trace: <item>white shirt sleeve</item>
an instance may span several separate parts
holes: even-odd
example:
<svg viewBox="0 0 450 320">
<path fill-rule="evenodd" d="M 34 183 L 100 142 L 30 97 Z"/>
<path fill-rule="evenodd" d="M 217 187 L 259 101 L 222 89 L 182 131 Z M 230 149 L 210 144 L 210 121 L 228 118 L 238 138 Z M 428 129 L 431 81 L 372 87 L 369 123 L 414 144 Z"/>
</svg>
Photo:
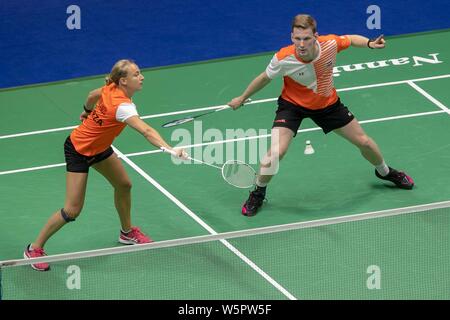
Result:
<svg viewBox="0 0 450 320">
<path fill-rule="evenodd" d="M 134 103 L 123 103 L 121 104 L 120 104 L 116 111 L 116 120 L 122 122 L 126 121 L 129 118 L 136 115 L 139 116 L 136 107 Z"/>
<path fill-rule="evenodd" d="M 280 62 L 275 54 L 272 59 L 269 65 L 267 66 L 266 71 L 267 76 L 271 79 L 273 79 L 279 76 L 283 75 L 282 72 L 282 67 Z"/>
</svg>

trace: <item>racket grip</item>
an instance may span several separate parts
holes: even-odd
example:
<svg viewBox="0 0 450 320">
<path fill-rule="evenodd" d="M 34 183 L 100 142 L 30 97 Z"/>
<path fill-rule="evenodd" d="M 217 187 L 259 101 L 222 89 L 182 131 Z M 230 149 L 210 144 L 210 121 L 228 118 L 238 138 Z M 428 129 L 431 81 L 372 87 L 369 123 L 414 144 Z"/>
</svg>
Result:
<svg viewBox="0 0 450 320">
<path fill-rule="evenodd" d="M 226 105 L 224 106 L 219 108 L 214 111 L 217 112 L 227 109 L 232 108 L 228 105 Z M 245 100 L 243 104 L 243 105 L 252 102 L 252 99 L 249 98 Z"/>
<path fill-rule="evenodd" d="M 174 156 L 176 156 L 176 152 L 174 150 L 166 148 L 167 147 L 160 147 L 160 149 L 164 152 L 169 153 Z"/>
</svg>

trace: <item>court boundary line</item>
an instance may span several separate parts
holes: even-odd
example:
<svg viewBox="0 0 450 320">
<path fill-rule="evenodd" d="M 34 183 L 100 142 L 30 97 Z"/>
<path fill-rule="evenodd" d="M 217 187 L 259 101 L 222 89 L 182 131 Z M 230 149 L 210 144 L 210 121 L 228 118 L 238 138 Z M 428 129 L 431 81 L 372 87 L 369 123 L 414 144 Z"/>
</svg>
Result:
<svg viewBox="0 0 450 320">
<path fill-rule="evenodd" d="M 433 96 L 413 82 L 409 81 L 408 84 L 409 85 L 418 92 L 434 104 L 449 115 L 450 115 L 450 109 L 448 108 L 442 103 Z"/>
<path fill-rule="evenodd" d="M 439 114 L 446 112 L 445 110 L 439 110 L 433 111 L 423 112 L 412 114 L 403 115 L 372 119 L 364 120 L 359 121 L 360 124 L 372 123 L 402 119 L 409 118 L 432 115 Z M 232 139 L 214 141 L 182 146 L 176 146 L 179 148 L 183 148 L 188 149 L 192 148 L 205 146 L 219 144 L 223 144 L 231 142 L 235 142 L 251 140 L 270 137 L 270 134 L 263 135 L 259 135 Z M 4 171 L 0 171 L 0 176 L 3 175 L 11 174 L 41 170 L 58 167 L 65 166 L 67 163 L 59 163 L 55 164 L 45 165 L 40 166 L 18 169 L 8 170 Z M 128 153 L 124 155 L 128 157 L 140 156 L 150 154 L 159 153 L 163 152 L 159 149 L 144 151 L 140 152 Z M 296 133 L 301 133 L 321 130 L 321 127 L 312 127 L 314 128 L 299 129 Z"/>
<path fill-rule="evenodd" d="M 115 147 L 113 146 L 114 151 L 134 170 L 176 205 L 190 217 L 212 235 L 217 235 L 218 233 L 191 210 L 161 185 L 153 178 Z M 297 300 L 297 298 L 288 291 L 252 261 L 226 240 L 223 239 L 219 241 L 239 258 L 249 266 L 274 287 L 290 300 Z"/>
<path fill-rule="evenodd" d="M 408 84 L 411 82 L 415 82 L 435 80 L 440 79 L 449 78 L 450 74 L 445 74 L 436 76 L 404 80 L 365 85 L 338 89 L 335 91 L 340 92 L 351 91 L 356 90 L 386 86 L 390 86 L 402 84 Z M 0 140 L 25 136 L 42 134 L 54 132 L 70 130 L 78 126 L 77 124 L 72 126 L 49 129 L 39 130 L 19 133 L 4 135 L 0 136 Z M 203 107 L 177 111 L 152 115 L 141 116 L 141 119 L 147 119 L 154 118 L 163 117 L 171 115 L 176 115 L 195 112 L 211 110 L 221 108 L 227 105 L 219 105 L 217 106 Z M 248 105 L 252 104 L 270 102 L 275 101 L 279 98 L 270 98 L 266 99 L 262 99 L 249 102 Z"/>
</svg>

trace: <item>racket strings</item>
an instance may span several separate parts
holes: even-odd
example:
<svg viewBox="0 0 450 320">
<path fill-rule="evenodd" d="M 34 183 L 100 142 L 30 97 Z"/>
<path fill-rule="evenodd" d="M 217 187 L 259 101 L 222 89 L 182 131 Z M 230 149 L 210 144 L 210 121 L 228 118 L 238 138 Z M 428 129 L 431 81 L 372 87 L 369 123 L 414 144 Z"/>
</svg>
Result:
<svg viewBox="0 0 450 320">
<path fill-rule="evenodd" d="M 181 119 L 180 119 L 169 122 L 163 125 L 162 126 L 166 128 L 186 123 L 191 121 L 194 120 L 194 117 L 189 117 Z"/>
<path fill-rule="evenodd" d="M 222 170 L 222 175 L 225 181 L 234 186 L 240 188 L 247 188 L 252 187 L 255 183 L 256 178 L 256 174 L 253 168 L 247 164 L 243 162 L 236 160 L 229 160 L 223 165 Z"/>
</svg>

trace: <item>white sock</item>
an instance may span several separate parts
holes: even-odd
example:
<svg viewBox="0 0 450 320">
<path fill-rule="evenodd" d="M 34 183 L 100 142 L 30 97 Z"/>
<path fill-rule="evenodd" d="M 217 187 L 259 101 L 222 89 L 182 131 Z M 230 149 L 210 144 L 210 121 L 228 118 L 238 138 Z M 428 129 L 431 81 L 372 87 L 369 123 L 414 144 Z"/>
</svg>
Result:
<svg viewBox="0 0 450 320">
<path fill-rule="evenodd" d="M 389 168 L 386 164 L 384 160 L 383 161 L 380 165 L 375 166 L 376 169 L 379 174 L 384 177 L 385 176 L 389 174 Z"/>
<path fill-rule="evenodd" d="M 260 181 L 259 176 L 256 181 L 256 186 L 261 187 L 265 187 L 269 184 L 268 183 L 264 183 Z"/>
<path fill-rule="evenodd" d="M 122 229 L 121 228 L 121 232 L 125 234 L 128 234 L 131 230 L 131 229 L 127 231 L 125 231 Z"/>
</svg>

